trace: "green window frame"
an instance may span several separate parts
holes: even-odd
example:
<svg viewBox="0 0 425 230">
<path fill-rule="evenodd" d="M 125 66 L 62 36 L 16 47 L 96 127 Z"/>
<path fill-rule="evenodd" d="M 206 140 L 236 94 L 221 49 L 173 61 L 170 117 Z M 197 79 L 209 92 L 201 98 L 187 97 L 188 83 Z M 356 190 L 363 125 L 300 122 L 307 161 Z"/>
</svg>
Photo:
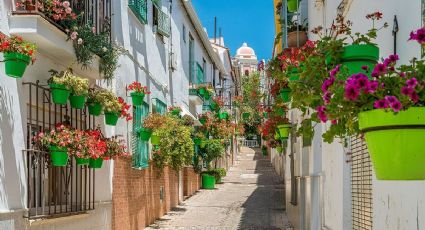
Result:
<svg viewBox="0 0 425 230">
<path fill-rule="evenodd" d="M 149 167 L 149 143 L 146 141 L 142 141 L 139 137 L 138 132 L 142 127 L 143 119 L 148 115 L 149 111 L 149 106 L 147 103 L 143 103 L 143 105 L 139 106 L 135 106 L 133 109 L 133 124 L 132 126 L 133 130 L 132 135 L 132 167 L 138 169 L 144 169 Z"/>
<path fill-rule="evenodd" d="M 204 83 L 204 71 L 201 65 L 197 62 L 196 65 L 197 66 L 196 71 L 196 77 L 195 84 L 200 84 Z"/>
<path fill-rule="evenodd" d="M 161 6 L 156 4 L 153 4 L 153 12 L 154 24 L 157 28 L 157 33 L 158 33 L 166 37 L 169 37 L 170 35 L 170 21 L 169 17 L 166 13 L 161 10 Z"/>
<path fill-rule="evenodd" d="M 155 98 L 155 103 L 153 111 L 156 113 L 158 113 L 164 115 L 167 111 L 167 104 L 160 100 L 161 99 Z"/>
<path fill-rule="evenodd" d="M 147 0 L 129 0 L 128 5 L 140 22 L 144 24 L 147 24 Z"/>
</svg>

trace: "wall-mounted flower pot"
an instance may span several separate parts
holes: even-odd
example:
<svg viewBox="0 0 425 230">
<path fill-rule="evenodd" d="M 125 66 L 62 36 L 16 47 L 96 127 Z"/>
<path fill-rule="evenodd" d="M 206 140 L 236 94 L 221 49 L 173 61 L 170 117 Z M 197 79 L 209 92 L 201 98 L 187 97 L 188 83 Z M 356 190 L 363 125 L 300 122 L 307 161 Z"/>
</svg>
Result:
<svg viewBox="0 0 425 230">
<path fill-rule="evenodd" d="M 149 141 L 149 139 L 150 139 L 152 135 L 152 131 L 151 129 L 141 128 L 139 131 L 139 138 L 143 141 Z"/>
<path fill-rule="evenodd" d="M 103 158 L 98 158 L 96 159 L 90 158 L 89 163 L 89 167 L 94 169 L 98 169 L 102 168 L 103 162 L 104 161 Z"/>
<path fill-rule="evenodd" d="M 53 103 L 61 105 L 66 105 L 69 97 L 70 96 L 70 92 L 65 85 L 61 84 L 55 84 L 53 83 L 49 85 L 51 90 L 51 94 Z"/>
<path fill-rule="evenodd" d="M 78 165 L 88 165 L 90 160 L 89 158 L 83 158 L 75 157 L 76 163 Z"/>
<path fill-rule="evenodd" d="M 106 125 L 115 126 L 116 126 L 117 123 L 119 118 L 119 114 L 118 113 L 106 112 L 105 113 L 105 121 Z"/>
<path fill-rule="evenodd" d="M 343 48 L 342 59 L 342 66 L 348 69 L 350 75 L 361 72 L 368 75 L 370 78 L 370 73 L 371 73 L 379 58 L 379 49 L 376 45 L 362 44 L 360 45 L 348 45 Z M 369 69 L 368 73 L 361 68 L 366 65 Z"/>
<path fill-rule="evenodd" d="M 211 95 L 210 92 L 206 91 L 203 96 L 204 99 L 206 100 L 210 100 L 211 99 Z"/>
<path fill-rule="evenodd" d="M 71 108 L 79 109 L 83 109 L 84 108 L 87 97 L 88 96 L 82 95 L 83 96 L 70 95 L 69 99 L 70 101 Z"/>
<path fill-rule="evenodd" d="M 220 108 L 218 104 L 219 103 L 217 103 L 213 101 L 212 103 L 211 101 L 210 107 L 211 105 L 211 109 L 215 111 L 218 111 Z"/>
<path fill-rule="evenodd" d="M 68 149 L 64 147 L 60 147 L 52 145 L 52 146 L 49 147 L 50 153 L 51 162 L 53 166 L 60 166 L 58 167 L 66 166 L 68 162 Z"/>
<path fill-rule="evenodd" d="M 288 47 L 301 47 L 305 45 L 308 39 L 306 31 L 293 31 L 288 33 Z"/>
<path fill-rule="evenodd" d="M 10 77 L 17 78 L 22 78 L 23 74 L 25 73 L 26 67 L 30 64 L 31 58 L 30 56 L 24 54 L 13 52 L 6 52 L 8 53 L 4 53 L 5 71 L 6 75 Z"/>
<path fill-rule="evenodd" d="M 245 112 L 243 114 L 242 112 L 242 117 L 245 121 L 246 120 L 250 118 L 250 113 Z"/>
<path fill-rule="evenodd" d="M 279 133 L 280 138 L 283 139 L 288 139 L 290 133 L 291 125 L 289 124 L 285 124 L 283 125 L 279 125 L 277 126 Z"/>
<path fill-rule="evenodd" d="M 292 68 L 291 73 L 289 75 L 289 82 L 292 82 L 299 81 L 300 77 L 300 74 L 298 68 Z"/>
<path fill-rule="evenodd" d="M 298 10 L 297 5 L 298 7 L 298 0 L 288 0 L 287 3 L 288 12 L 292 13 L 297 11 Z"/>
<path fill-rule="evenodd" d="M 199 88 L 198 91 L 199 95 L 204 96 L 206 92 L 206 89 L 204 88 Z"/>
<path fill-rule="evenodd" d="M 215 187 L 216 180 L 215 177 L 206 173 L 203 173 L 202 176 L 202 188 L 205 189 L 214 189 Z"/>
<path fill-rule="evenodd" d="M 181 110 L 179 109 L 173 109 L 171 112 L 172 115 L 176 116 L 180 116 Z"/>
<path fill-rule="evenodd" d="M 150 140 L 152 145 L 159 145 L 160 141 L 160 137 L 157 135 L 153 135 L 152 133 Z"/>
<path fill-rule="evenodd" d="M 277 145 L 276 150 L 278 154 L 282 154 L 283 152 L 283 147 L 279 146 L 278 147 Z"/>
<path fill-rule="evenodd" d="M 143 104 L 145 95 L 144 93 L 136 92 L 131 92 L 130 95 L 132 99 L 132 102 L 133 106 L 141 106 Z"/>
<path fill-rule="evenodd" d="M 205 125 L 206 121 L 207 121 L 205 117 L 201 117 L 203 118 L 199 118 L 200 123 L 203 125 Z"/>
<path fill-rule="evenodd" d="M 281 98 L 285 103 L 290 101 L 290 95 L 291 89 L 289 88 L 283 88 L 282 90 L 281 88 L 280 94 Z"/>
<path fill-rule="evenodd" d="M 88 110 L 90 115 L 99 116 L 101 114 L 102 110 L 102 105 L 99 103 L 89 103 L 88 106 Z"/>
<path fill-rule="evenodd" d="M 380 109 L 363 112 L 359 113 L 359 127 L 365 135 L 365 139 L 377 179 L 382 180 L 425 180 L 425 107 L 413 107 L 396 114 Z"/>
<path fill-rule="evenodd" d="M 195 145 L 199 145 L 197 146 L 201 145 L 202 141 L 202 139 L 200 138 L 194 138 L 193 140 Z"/>
<path fill-rule="evenodd" d="M 230 117 L 229 116 L 228 112 L 223 112 L 219 113 L 219 118 L 222 120 L 226 120 Z"/>
</svg>

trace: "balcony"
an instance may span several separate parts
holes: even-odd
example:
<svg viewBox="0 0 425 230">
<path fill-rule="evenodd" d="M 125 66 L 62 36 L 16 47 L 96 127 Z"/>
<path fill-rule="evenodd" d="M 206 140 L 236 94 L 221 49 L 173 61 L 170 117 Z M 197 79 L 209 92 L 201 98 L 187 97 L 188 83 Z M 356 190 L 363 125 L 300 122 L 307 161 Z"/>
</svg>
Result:
<svg viewBox="0 0 425 230">
<path fill-rule="evenodd" d="M 99 68 L 99 58 L 95 58 L 92 64 L 83 69 L 76 64 L 76 57 L 72 42 L 68 40 L 68 36 L 66 33 L 66 27 L 69 22 L 65 20 L 61 21 L 55 21 L 50 12 L 40 6 L 38 1 L 32 8 L 26 7 L 17 7 L 15 4 L 21 0 L 13 0 L 14 8 L 10 20 L 10 33 L 16 35 L 22 36 L 27 41 L 35 43 L 38 47 L 39 52 L 53 60 L 60 60 L 61 65 L 65 67 L 72 67 L 76 74 L 93 79 L 100 79 Z M 111 18 L 111 0 L 70 0 L 70 8 L 82 17 L 78 20 L 80 25 L 84 25 L 88 23 L 92 23 L 94 27 L 98 28 L 98 32 L 102 31 L 106 23 L 105 19 Z"/>
<path fill-rule="evenodd" d="M 170 21 L 169 17 L 166 13 L 162 11 L 160 7 L 155 4 L 154 5 L 154 25 L 156 26 L 157 32 L 163 36 L 168 37 L 170 36 Z"/>
</svg>

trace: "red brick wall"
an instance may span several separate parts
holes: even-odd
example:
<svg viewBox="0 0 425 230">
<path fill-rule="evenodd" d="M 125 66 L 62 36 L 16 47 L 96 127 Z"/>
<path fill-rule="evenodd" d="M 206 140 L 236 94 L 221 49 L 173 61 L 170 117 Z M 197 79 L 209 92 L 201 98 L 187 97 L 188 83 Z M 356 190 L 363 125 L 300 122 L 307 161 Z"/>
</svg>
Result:
<svg viewBox="0 0 425 230">
<path fill-rule="evenodd" d="M 185 197 L 190 196 L 191 196 L 198 191 L 201 187 L 201 179 L 199 174 L 195 173 L 193 167 L 185 167 L 183 170 L 183 194 Z"/>
<path fill-rule="evenodd" d="M 141 170 L 136 170 L 131 168 L 131 159 L 117 159 L 114 164 L 113 193 L 112 197 L 113 201 L 112 220 L 113 229 L 118 230 L 135 230 L 142 229 L 151 224 L 157 219 L 161 217 L 178 205 L 178 173 L 166 167 L 160 177 L 158 177 L 158 170 L 151 166 L 147 169 Z M 194 180 L 196 186 L 189 191 L 196 191 L 200 180 L 195 178 L 189 170 L 188 174 L 190 178 L 188 182 Z M 164 200 L 160 202 L 160 186 L 164 186 Z M 186 177 L 183 177 L 184 182 Z"/>
</svg>

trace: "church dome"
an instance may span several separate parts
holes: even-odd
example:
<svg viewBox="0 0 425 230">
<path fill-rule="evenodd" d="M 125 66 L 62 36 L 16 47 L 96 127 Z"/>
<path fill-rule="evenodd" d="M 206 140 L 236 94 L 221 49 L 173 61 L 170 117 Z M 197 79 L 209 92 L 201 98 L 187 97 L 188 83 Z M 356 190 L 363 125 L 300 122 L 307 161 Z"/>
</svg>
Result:
<svg viewBox="0 0 425 230">
<path fill-rule="evenodd" d="M 243 44 L 238 50 L 237 48 L 236 56 L 252 56 L 252 58 L 255 58 L 255 51 L 250 47 L 248 47 L 247 43 L 243 43 Z"/>
</svg>

